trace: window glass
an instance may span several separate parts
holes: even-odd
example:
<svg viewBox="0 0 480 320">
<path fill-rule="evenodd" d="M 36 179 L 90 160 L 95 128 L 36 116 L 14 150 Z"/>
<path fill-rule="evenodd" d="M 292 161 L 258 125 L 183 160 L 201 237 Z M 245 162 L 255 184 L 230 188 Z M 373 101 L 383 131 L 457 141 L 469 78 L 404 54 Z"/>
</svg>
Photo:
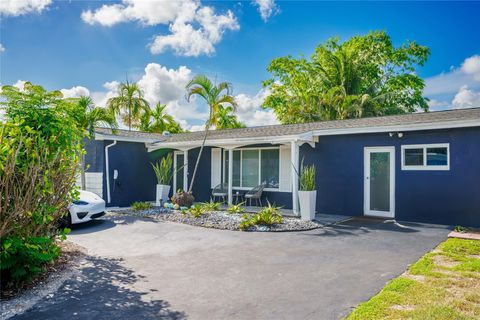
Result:
<svg viewBox="0 0 480 320">
<path fill-rule="evenodd" d="M 435 148 L 427 148 L 427 165 L 436 166 L 444 166 L 448 165 L 448 159 L 447 148 L 445 147 L 437 147 Z"/>
<path fill-rule="evenodd" d="M 421 166 L 424 164 L 423 161 L 424 158 L 423 153 L 423 148 L 418 148 L 412 149 L 409 148 L 404 150 L 404 165 L 409 166 Z"/>
<path fill-rule="evenodd" d="M 233 153 L 233 181 L 232 186 L 236 187 L 240 187 L 240 165 L 241 151 L 239 150 L 234 150 Z M 228 152 L 227 150 L 224 154 L 225 160 L 225 178 L 224 180 L 227 184 L 229 178 L 228 174 L 229 162 L 229 157 Z"/>
<path fill-rule="evenodd" d="M 259 179 L 259 150 L 242 150 L 242 187 L 254 187 L 258 185 Z"/>
<path fill-rule="evenodd" d="M 261 151 L 261 183 L 266 183 L 266 188 L 279 188 L 279 149 L 265 149 Z"/>
</svg>

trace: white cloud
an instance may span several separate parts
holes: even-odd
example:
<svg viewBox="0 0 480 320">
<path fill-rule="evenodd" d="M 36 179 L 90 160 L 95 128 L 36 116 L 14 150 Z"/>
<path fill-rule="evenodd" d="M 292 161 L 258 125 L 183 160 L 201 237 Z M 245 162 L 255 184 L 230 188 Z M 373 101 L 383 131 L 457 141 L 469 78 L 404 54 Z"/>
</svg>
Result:
<svg viewBox="0 0 480 320">
<path fill-rule="evenodd" d="M 90 95 L 90 91 L 86 88 L 82 86 L 75 86 L 69 89 L 63 89 L 59 90 L 62 92 L 64 98 L 77 98 L 83 96 L 88 96 Z"/>
<path fill-rule="evenodd" d="M 52 0 L 0 0 L 0 13 L 9 16 L 18 16 L 23 15 L 34 12 L 36 13 L 40 13 L 48 7 L 52 2 Z"/>
<path fill-rule="evenodd" d="M 243 123 L 248 126 L 254 126 L 269 125 L 278 124 L 279 122 L 274 114 L 273 110 L 264 110 L 260 108 L 264 100 L 270 93 L 268 89 L 261 89 L 257 94 L 253 96 L 245 94 L 240 94 L 235 97 L 238 105 L 237 110 L 237 115 L 239 120 Z"/>
<path fill-rule="evenodd" d="M 480 56 L 476 55 L 465 59 L 460 68 L 451 67 L 450 72 L 444 73 L 425 79 L 426 86 L 423 93 L 427 96 L 445 94 L 455 94 L 462 86 L 467 85 L 472 88 L 480 88 Z"/>
<path fill-rule="evenodd" d="M 6 50 L 4 46 L 0 43 L 0 53 L 5 51 Z"/>
<path fill-rule="evenodd" d="M 254 5 L 258 6 L 258 10 L 264 22 L 267 22 L 270 17 L 271 16 L 277 13 L 279 9 L 278 8 L 275 2 L 275 0 L 255 0 L 253 1 Z"/>
<path fill-rule="evenodd" d="M 457 93 L 452 101 L 452 105 L 454 109 L 465 108 L 480 107 L 480 92 L 477 92 L 470 89 L 466 85 L 461 87 L 459 91 Z"/>
<path fill-rule="evenodd" d="M 461 67 L 461 71 L 466 74 L 470 75 L 474 76 L 473 77 L 476 81 L 480 81 L 480 55 L 474 55 L 474 56 L 467 58 L 463 63 Z"/>
<path fill-rule="evenodd" d="M 145 98 L 153 108 L 157 102 L 168 105 L 166 111 L 170 114 L 185 128 L 189 128 L 189 122 L 199 120 L 203 122 L 207 119 L 208 115 L 205 111 L 199 110 L 196 101 L 187 102 L 185 98 L 185 86 L 193 76 L 192 72 L 187 66 L 181 66 L 176 69 L 169 69 L 159 64 L 151 63 L 145 67 L 144 72 L 140 79 L 137 83 L 144 92 Z M 96 104 L 105 107 L 109 98 L 116 96 L 119 83 L 118 81 L 105 82 L 103 86 L 107 91 L 102 91 L 92 92 L 91 95 Z"/>
<path fill-rule="evenodd" d="M 217 15 L 212 7 L 201 5 L 200 1 L 191 0 L 183 1 L 159 1 L 125 0 L 120 4 L 105 5 L 94 11 L 89 10 L 82 12 L 81 17 L 87 23 L 92 25 L 97 24 L 105 26 L 112 26 L 121 22 L 136 21 L 144 25 L 169 25 L 169 34 L 157 35 L 149 46 L 152 53 L 157 54 L 172 48 L 176 55 L 190 56 L 209 55 L 215 52 L 215 45 L 220 42 L 225 31 L 240 29 L 236 18 L 229 9 L 226 14 Z"/>
<path fill-rule="evenodd" d="M 13 86 L 21 90 L 25 89 L 24 88 L 24 84 L 27 82 L 23 80 L 19 80 L 12 85 Z"/>
<path fill-rule="evenodd" d="M 193 131 L 203 131 L 205 130 L 205 126 L 204 124 L 202 125 L 193 125 L 188 127 L 187 125 L 187 128 L 188 130 Z"/>
<path fill-rule="evenodd" d="M 215 49 L 214 45 L 220 42 L 226 30 L 238 30 L 239 26 L 232 12 L 228 11 L 226 15 L 216 15 L 211 7 L 203 7 L 197 11 L 195 19 L 200 26 L 198 28 L 194 27 L 192 23 L 186 22 L 182 20 L 177 20 L 169 26 L 170 34 L 156 36 L 150 47 L 150 51 L 154 54 L 162 53 L 170 48 L 178 55 L 187 56 L 198 56 L 204 54 L 209 55 L 214 53 Z"/>
</svg>

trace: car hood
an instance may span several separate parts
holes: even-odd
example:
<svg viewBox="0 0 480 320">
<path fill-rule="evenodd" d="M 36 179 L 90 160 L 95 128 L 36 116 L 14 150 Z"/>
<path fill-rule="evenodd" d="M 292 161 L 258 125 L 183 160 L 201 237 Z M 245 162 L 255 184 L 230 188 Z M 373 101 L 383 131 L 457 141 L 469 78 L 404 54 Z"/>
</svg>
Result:
<svg viewBox="0 0 480 320">
<path fill-rule="evenodd" d="M 79 199 L 80 200 L 88 202 L 95 202 L 103 200 L 97 195 L 95 193 L 83 190 L 80 190 Z"/>
</svg>

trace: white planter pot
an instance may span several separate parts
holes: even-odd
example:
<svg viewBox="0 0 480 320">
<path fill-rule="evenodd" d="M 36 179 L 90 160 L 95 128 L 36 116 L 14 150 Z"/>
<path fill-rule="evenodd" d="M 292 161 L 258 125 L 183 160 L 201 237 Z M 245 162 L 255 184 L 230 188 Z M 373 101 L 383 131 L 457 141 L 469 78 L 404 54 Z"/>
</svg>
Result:
<svg viewBox="0 0 480 320">
<path fill-rule="evenodd" d="M 168 185 L 161 185 L 157 184 L 156 187 L 156 206 L 161 206 L 161 202 L 165 203 L 164 202 L 168 201 L 168 197 L 170 189 L 170 186 Z"/>
<path fill-rule="evenodd" d="M 307 220 L 309 221 L 314 219 L 315 217 L 316 205 L 316 201 L 317 191 L 300 191 L 298 192 L 299 196 L 299 200 L 301 217 L 302 220 Z"/>
</svg>

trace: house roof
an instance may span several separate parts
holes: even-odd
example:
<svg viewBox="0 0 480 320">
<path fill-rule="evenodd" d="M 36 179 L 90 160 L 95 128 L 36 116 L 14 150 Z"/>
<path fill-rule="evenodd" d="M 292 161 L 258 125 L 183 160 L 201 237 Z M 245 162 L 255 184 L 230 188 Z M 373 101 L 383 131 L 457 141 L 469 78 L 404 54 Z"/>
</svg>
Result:
<svg viewBox="0 0 480 320">
<path fill-rule="evenodd" d="M 275 139 L 282 137 L 291 137 L 310 133 L 314 135 L 324 135 L 375 132 L 384 132 L 390 130 L 396 131 L 421 130 L 475 126 L 480 126 L 480 108 L 454 110 L 419 113 L 414 113 L 399 115 L 353 119 L 315 122 L 299 124 L 281 125 L 274 125 L 210 131 L 206 141 L 229 140 L 238 140 L 258 138 Z M 123 138 L 164 145 L 197 143 L 203 140 L 204 131 L 173 134 L 167 137 L 161 134 L 140 132 L 139 131 L 117 130 L 115 136 Z M 104 128 L 97 128 L 96 132 L 100 135 L 112 136 L 112 130 Z"/>
</svg>

